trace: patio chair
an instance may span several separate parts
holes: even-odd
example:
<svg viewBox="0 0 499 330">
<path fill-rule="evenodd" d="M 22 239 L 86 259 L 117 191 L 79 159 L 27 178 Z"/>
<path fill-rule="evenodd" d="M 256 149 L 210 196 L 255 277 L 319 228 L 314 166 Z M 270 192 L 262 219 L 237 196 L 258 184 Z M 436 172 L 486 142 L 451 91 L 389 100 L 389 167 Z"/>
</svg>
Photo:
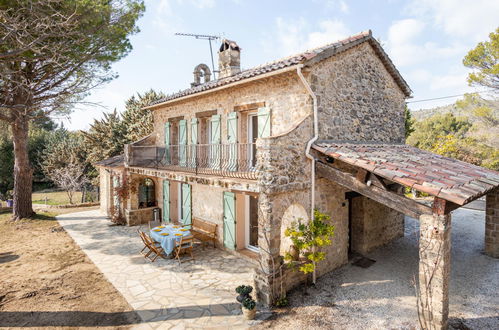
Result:
<svg viewBox="0 0 499 330">
<path fill-rule="evenodd" d="M 159 243 L 155 242 L 147 233 L 142 233 L 142 237 L 143 237 L 145 242 L 150 250 L 149 254 L 145 256 L 152 262 L 156 260 L 158 256 L 164 259 L 165 259 L 165 256 L 163 248 L 161 247 Z M 154 254 L 154 257 L 152 259 L 148 257 L 151 254 Z"/>
<path fill-rule="evenodd" d="M 179 263 L 179 265 L 181 264 L 180 255 L 182 254 L 189 253 L 191 257 L 192 260 L 194 260 L 194 256 L 192 250 L 193 250 L 194 242 L 194 238 L 191 234 L 191 236 L 181 237 L 181 241 L 175 241 L 174 254 L 175 252 L 175 259 L 177 259 Z"/>
<path fill-rule="evenodd" d="M 142 241 L 144 245 L 143 249 L 140 252 L 142 255 L 143 253 L 146 258 L 151 252 L 151 248 L 150 250 L 148 242 L 145 240 L 144 236 L 144 232 L 143 232 L 139 229 L 137 229 L 137 232 Z M 146 248 L 148 250 L 146 254 L 145 252 Z"/>
</svg>

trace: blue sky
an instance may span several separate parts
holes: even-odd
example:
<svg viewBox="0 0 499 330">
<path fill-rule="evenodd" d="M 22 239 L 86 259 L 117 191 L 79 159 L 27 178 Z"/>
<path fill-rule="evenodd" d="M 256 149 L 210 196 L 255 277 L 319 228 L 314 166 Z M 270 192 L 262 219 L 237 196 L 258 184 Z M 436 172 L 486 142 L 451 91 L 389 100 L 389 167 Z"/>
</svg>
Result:
<svg viewBox="0 0 499 330">
<path fill-rule="evenodd" d="M 136 92 L 142 92 L 152 88 L 170 93 L 189 87 L 193 79 L 192 70 L 198 63 L 206 63 L 211 67 L 208 42 L 192 38 L 175 36 L 175 32 L 210 34 L 218 34 L 238 42 L 241 48 L 241 65 L 243 69 L 248 68 L 352 35 L 364 30 L 371 29 L 413 90 L 413 101 L 459 94 L 483 89 L 468 88 L 466 81 L 467 71 L 461 63 L 464 55 L 479 42 L 487 39 L 489 33 L 499 26 L 499 1 L 495 0 L 350 0 L 268 1 L 245 0 L 146 0 L 146 13 L 137 23 L 142 31 L 130 38 L 134 48 L 128 56 L 112 67 L 119 74 L 119 78 L 92 92 L 85 101 L 100 104 L 100 106 L 80 105 L 63 124 L 70 129 L 87 129 L 94 119 L 102 118 L 102 113 L 114 110 L 123 111 L 125 100 Z M 408 104 L 413 109 L 425 108 L 452 103 L 455 99 L 449 99 Z M 213 47 L 216 52 L 217 41 Z"/>
</svg>

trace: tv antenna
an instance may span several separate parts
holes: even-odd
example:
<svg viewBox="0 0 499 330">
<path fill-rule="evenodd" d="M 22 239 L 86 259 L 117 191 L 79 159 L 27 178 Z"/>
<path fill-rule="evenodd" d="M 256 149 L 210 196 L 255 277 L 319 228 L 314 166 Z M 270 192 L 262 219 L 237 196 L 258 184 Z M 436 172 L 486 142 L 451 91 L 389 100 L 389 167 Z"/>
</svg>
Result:
<svg viewBox="0 0 499 330">
<path fill-rule="evenodd" d="M 212 47 L 212 40 L 217 40 L 221 38 L 221 36 L 219 35 L 204 35 L 200 34 L 182 33 L 175 33 L 175 35 L 180 36 L 182 36 L 195 37 L 196 39 L 207 40 L 209 41 L 210 52 L 212 65 L 212 69 L 215 80 L 216 78 L 215 74 L 219 72 L 214 68 L 214 61 Z"/>
</svg>

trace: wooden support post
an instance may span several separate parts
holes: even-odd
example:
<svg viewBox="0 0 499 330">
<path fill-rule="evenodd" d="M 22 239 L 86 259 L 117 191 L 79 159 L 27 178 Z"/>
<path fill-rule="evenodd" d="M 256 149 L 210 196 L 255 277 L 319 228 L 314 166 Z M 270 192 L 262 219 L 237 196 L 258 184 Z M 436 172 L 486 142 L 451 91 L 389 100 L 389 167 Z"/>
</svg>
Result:
<svg viewBox="0 0 499 330">
<path fill-rule="evenodd" d="M 417 219 L 422 214 L 432 214 L 432 211 L 430 207 L 420 204 L 415 201 L 393 192 L 382 189 L 373 185 L 369 186 L 362 182 L 352 175 L 341 171 L 328 165 L 318 162 L 317 161 L 316 166 L 318 175 L 328 179 L 335 183 L 359 193 L 375 201 L 391 208 L 401 213 L 408 215 Z"/>
<path fill-rule="evenodd" d="M 448 213 L 444 215 L 435 214 L 431 215 L 420 215 L 419 267 L 418 304 L 418 315 L 421 327 L 424 329 L 447 329 L 449 306 L 449 291 L 451 247 L 451 217 Z"/>
</svg>

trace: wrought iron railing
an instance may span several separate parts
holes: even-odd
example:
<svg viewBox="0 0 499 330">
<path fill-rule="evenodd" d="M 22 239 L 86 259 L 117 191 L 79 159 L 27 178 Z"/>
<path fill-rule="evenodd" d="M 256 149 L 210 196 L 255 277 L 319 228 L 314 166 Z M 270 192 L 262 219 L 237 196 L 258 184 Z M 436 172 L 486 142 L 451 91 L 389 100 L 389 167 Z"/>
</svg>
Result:
<svg viewBox="0 0 499 330">
<path fill-rule="evenodd" d="M 240 144 L 242 143 L 234 143 L 232 144 L 208 144 L 186 145 L 172 145 L 164 147 L 154 146 L 137 146 L 131 145 L 128 149 L 127 161 L 129 166 L 171 170 L 187 172 L 198 174 L 213 175 L 249 179 L 257 179 L 256 147 L 254 143 Z"/>
</svg>

